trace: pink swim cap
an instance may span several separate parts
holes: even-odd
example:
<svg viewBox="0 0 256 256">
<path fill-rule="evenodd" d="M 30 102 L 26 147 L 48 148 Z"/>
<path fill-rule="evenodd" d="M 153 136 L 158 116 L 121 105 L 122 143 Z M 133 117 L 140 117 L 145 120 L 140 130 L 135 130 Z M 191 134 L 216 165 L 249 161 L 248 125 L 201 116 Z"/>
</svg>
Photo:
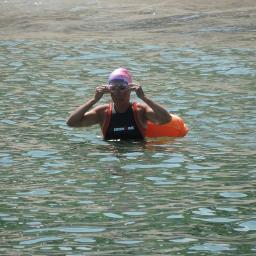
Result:
<svg viewBox="0 0 256 256">
<path fill-rule="evenodd" d="M 109 75 L 108 82 L 111 83 L 111 81 L 116 80 L 122 80 L 128 84 L 132 83 L 132 77 L 130 73 L 127 69 L 123 68 L 120 68 L 116 69 Z"/>
</svg>

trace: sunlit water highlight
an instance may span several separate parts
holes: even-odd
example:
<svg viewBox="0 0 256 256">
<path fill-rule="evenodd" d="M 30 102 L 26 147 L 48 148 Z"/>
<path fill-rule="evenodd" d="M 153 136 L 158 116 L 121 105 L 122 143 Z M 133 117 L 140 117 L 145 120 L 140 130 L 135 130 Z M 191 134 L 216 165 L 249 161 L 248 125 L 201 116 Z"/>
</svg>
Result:
<svg viewBox="0 0 256 256">
<path fill-rule="evenodd" d="M 1 180 L 0 207 L 0 254 L 45 255 L 209 255 L 218 253 L 224 255 L 253 255 L 255 251 L 256 226 L 255 203 L 255 125 L 256 121 L 255 98 L 255 50 L 251 48 L 209 48 L 172 47 L 167 44 L 151 44 L 102 41 L 73 43 L 56 41 L 13 40 L 0 42 L 1 91 L 0 114 L 1 149 L 0 154 Z M 148 140 L 144 143 L 106 142 L 102 140 L 99 127 L 83 129 L 73 129 L 66 126 L 65 121 L 70 111 L 92 96 L 96 85 L 104 83 L 109 72 L 122 64 L 132 71 L 135 81 L 141 83 L 146 93 L 156 101 L 166 106 L 169 111 L 183 117 L 190 129 L 188 136 L 180 139 L 168 139 Z M 110 100 L 107 95 L 101 102 Z"/>
</svg>

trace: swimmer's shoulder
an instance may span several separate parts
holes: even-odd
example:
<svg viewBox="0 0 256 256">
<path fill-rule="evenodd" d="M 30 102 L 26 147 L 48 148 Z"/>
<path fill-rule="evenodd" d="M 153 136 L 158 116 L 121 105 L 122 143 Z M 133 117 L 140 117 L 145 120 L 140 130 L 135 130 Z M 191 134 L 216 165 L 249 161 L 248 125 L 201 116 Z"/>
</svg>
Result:
<svg viewBox="0 0 256 256">
<path fill-rule="evenodd" d="M 137 111 L 140 112 L 145 112 L 149 107 L 146 103 L 138 102 L 136 102 L 137 107 Z"/>
<path fill-rule="evenodd" d="M 101 122 L 103 122 L 104 121 L 109 109 L 110 105 L 111 104 L 101 104 L 103 105 L 96 106 L 94 109 L 94 110 L 97 114 L 100 121 Z"/>
</svg>

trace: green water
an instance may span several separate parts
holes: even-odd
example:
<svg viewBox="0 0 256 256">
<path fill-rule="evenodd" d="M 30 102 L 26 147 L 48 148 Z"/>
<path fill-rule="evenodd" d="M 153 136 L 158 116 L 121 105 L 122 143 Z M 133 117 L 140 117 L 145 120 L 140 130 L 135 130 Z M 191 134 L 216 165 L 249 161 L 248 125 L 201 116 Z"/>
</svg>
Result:
<svg viewBox="0 0 256 256">
<path fill-rule="evenodd" d="M 254 48 L 197 47 L 176 47 L 166 44 L 129 43 L 121 41 L 66 42 L 62 41 L 11 40 L 0 42 L 0 189 L 0 255 L 205 255 L 256 255 L 255 179 L 256 175 L 255 146 L 256 102 L 255 86 L 256 70 Z M 85 129 L 73 129 L 66 126 L 65 121 L 71 111 L 91 97 L 96 86 L 105 83 L 108 73 L 118 66 L 127 66 L 131 71 L 135 81 L 142 85 L 146 94 L 163 105 L 171 112 L 182 116 L 190 129 L 188 137 L 175 139 L 148 140 L 144 143 L 106 142 L 102 140 L 99 127 L 95 126 Z M 109 97 L 105 96 L 100 103 L 109 102 Z"/>
</svg>

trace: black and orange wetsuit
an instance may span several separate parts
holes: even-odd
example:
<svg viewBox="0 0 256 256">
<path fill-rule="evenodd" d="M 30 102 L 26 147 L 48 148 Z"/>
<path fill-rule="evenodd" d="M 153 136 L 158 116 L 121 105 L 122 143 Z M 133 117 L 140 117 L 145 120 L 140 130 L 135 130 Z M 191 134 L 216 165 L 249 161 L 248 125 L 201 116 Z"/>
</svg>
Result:
<svg viewBox="0 0 256 256">
<path fill-rule="evenodd" d="M 142 140 L 144 139 L 145 129 L 141 124 L 138 118 L 137 105 L 135 101 L 134 103 L 130 104 L 129 108 L 123 113 L 117 113 L 114 108 L 113 104 L 109 104 L 107 111 L 107 115 L 104 123 L 102 129 L 103 135 L 105 140 Z"/>
</svg>

